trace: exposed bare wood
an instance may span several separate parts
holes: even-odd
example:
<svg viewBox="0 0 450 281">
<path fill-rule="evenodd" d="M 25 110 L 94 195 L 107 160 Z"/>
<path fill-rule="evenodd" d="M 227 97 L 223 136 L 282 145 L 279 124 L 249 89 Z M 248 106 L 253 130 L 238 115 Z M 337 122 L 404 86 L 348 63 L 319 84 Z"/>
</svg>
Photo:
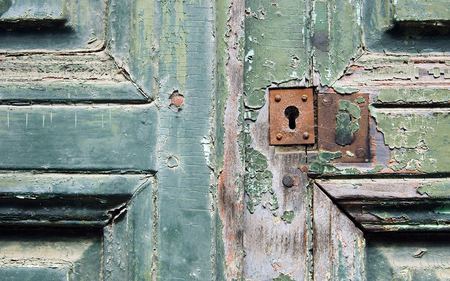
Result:
<svg viewBox="0 0 450 281">
<path fill-rule="evenodd" d="M 353 222 L 343 213 L 339 210 L 337 206 L 322 192 L 318 186 L 314 186 L 313 216 L 314 246 L 314 280 L 365 280 L 364 273 L 365 273 L 364 254 L 365 241 L 361 230 L 355 226 Z"/>
</svg>

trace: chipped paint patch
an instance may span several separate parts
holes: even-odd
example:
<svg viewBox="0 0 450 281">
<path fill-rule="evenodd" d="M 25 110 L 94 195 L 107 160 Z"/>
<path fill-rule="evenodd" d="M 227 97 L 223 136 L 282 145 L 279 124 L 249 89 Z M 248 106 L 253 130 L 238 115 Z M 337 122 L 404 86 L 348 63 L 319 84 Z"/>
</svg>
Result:
<svg viewBox="0 0 450 281">
<path fill-rule="evenodd" d="M 342 157 L 342 152 L 339 151 L 335 152 L 325 151 L 321 151 L 318 155 L 318 156 L 311 164 L 309 168 L 309 171 L 313 173 L 319 173 L 317 174 L 328 173 L 332 173 L 337 171 L 338 170 L 332 163 L 331 165 L 331 161 Z"/>
<path fill-rule="evenodd" d="M 273 279 L 273 281 L 296 281 L 293 279 L 288 275 L 284 274 L 280 274 L 279 276 Z"/>
<path fill-rule="evenodd" d="M 361 111 L 358 105 L 346 100 L 339 100 L 339 110 L 336 116 L 336 135 L 335 139 L 336 143 L 342 146 L 348 145 L 352 143 L 354 138 L 354 134 L 360 129 L 359 120 L 361 117 Z"/>
<path fill-rule="evenodd" d="M 377 129 L 383 133 L 385 143 L 391 150 L 391 160 L 388 166 L 395 171 L 406 170 L 424 172 L 436 172 L 447 171 L 450 164 L 450 158 L 442 156 L 448 155 L 449 135 L 450 131 L 449 112 L 448 110 L 417 109 L 412 112 L 408 112 L 396 110 L 378 110 L 376 109 L 371 112 L 377 123 Z"/>
<path fill-rule="evenodd" d="M 279 206 L 277 198 L 272 187 L 272 172 L 267 169 L 268 167 L 267 160 L 264 155 L 252 148 L 248 148 L 246 152 L 246 163 L 245 186 L 245 192 L 248 198 L 247 203 L 247 208 L 250 213 L 254 213 L 257 206 L 261 204 L 265 207 L 269 208 L 271 211 L 275 211 Z"/>
<path fill-rule="evenodd" d="M 422 195 L 426 195 L 431 198 L 449 198 L 450 196 L 450 182 L 448 181 L 444 181 L 442 182 L 438 182 L 430 183 L 420 186 L 417 188 L 417 192 Z"/>
<path fill-rule="evenodd" d="M 295 214 L 294 211 L 284 211 L 283 216 L 282 214 L 281 219 L 285 222 L 289 224 L 291 224 L 294 218 L 295 218 Z"/>
</svg>

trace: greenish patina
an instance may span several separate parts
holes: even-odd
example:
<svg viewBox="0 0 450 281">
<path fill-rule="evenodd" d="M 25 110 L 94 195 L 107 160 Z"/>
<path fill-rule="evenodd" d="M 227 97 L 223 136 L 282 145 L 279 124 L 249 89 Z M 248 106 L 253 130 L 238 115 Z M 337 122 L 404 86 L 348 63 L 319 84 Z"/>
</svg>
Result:
<svg viewBox="0 0 450 281">
<path fill-rule="evenodd" d="M 354 134 L 359 130 L 359 120 L 361 116 L 361 111 L 358 105 L 346 100 L 339 100 L 339 110 L 336 116 L 336 135 L 335 140 L 338 145 L 344 146 L 352 143 L 354 138 Z"/>
<path fill-rule="evenodd" d="M 292 223 L 293 219 L 295 218 L 295 214 L 294 211 L 284 211 L 283 215 L 281 217 L 282 220 L 289 224 Z"/>
<path fill-rule="evenodd" d="M 320 151 L 316 159 L 310 164 L 309 169 L 310 172 L 315 173 L 321 174 L 326 173 L 333 173 L 337 171 L 337 169 L 331 162 L 331 161 L 339 158 L 342 157 L 342 152 L 338 151 L 336 152 L 324 151 Z"/>
<path fill-rule="evenodd" d="M 253 148 L 248 148 L 246 152 L 246 162 L 245 185 L 245 191 L 248 197 L 246 206 L 250 213 L 254 213 L 257 206 L 263 203 L 263 207 L 266 207 L 272 211 L 278 209 L 278 200 L 272 188 L 272 172 L 268 168 L 267 160 L 265 156 Z"/>
<path fill-rule="evenodd" d="M 265 89 L 273 83 L 280 84 L 290 81 L 308 79 L 309 75 L 309 66 L 311 61 L 310 50 L 307 41 L 308 36 L 306 28 L 304 33 L 299 26 L 307 26 L 308 22 L 307 12 L 307 6 L 294 1 L 281 1 L 275 4 L 262 0 L 249 0 L 245 2 L 247 15 L 245 23 L 246 28 L 245 55 L 245 71 L 244 75 L 245 81 L 244 87 L 245 95 L 245 106 L 252 108 L 261 108 L 265 102 Z"/>
<path fill-rule="evenodd" d="M 448 150 L 450 126 L 449 117 L 449 112 L 446 110 L 421 110 L 417 109 L 413 112 L 405 112 L 377 109 L 371 111 L 376 120 L 378 129 L 383 133 L 385 143 L 391 150 L 391 157 L 392 161 L 389 166 L 394 170 L 409 170 L 423 172 L 442 172 L 447 171 L 450 164 L 450 157 L 441 157 L 447 154 Z"/>
<path fill-rule="evenodd" d="M 6 12 L 7 11 L 8 11 L 12 4 L 12 0 L 0 0 L 0 16 Z"/>
<path fill-rule="evenodd" d="M 427 184 L 425 184 L 417 188 L 417 192 L 420 194 L 426 195 L 431 198 L 449 198 L 450 196 L 450 181 L 444 181 L 440 182 L 436 182 Z"/>
<path fill-rule="evenodd" d="M 408 52 L 413 53 L 435 51 L 444 51 L 448 50 L 449 40 L 445 33 L 445 25 L 440 25 L 439 22 L 448 21 L 448 2 L 445 0 L 421 1 L 413 0 L 401 0 L 397 1 L 383 0 L 377 1 L 363 0 L 363 20 L 367 47 L 371 50 L 377 51 Z M 427 28 L 429 32 L 424 32 Z"/>
<path fill-rule="evenodd" d="M 293 279 L 288 275 L 284 274 L 280 274 L 279 276 L 273 279 L 273 281 L 294 281 L 294 279 Z"/>
<path fill-rule="evenodd" d="M 377 97 L 376 103 L 386 104 L 406 104 L 417 103 L 421 104 L 438 103 L 444 103 L 448 104 L 450 101 L 450 89 L 440 88 L 393 88 L 384 88 L 386 89 L 381 89 Z"/>
<path fill-rule="evenodd" d="M 358 12 L 361 8 L 361 1 L 333 0 L 318 0 L 314 2 L 314 9 L 312 10 L 311 37 L 306 39 L 311 41 L 314 59 L 314 69 L 320 76 L 320 84 L 334 87 L 334 82 L 340 78 L 343 74 L 350 61 L 360 55 L 362 51 L 362 30 Z M 353 88 L 339 88 L 335 90 L 346 95 L 357 90 Z"/>
</svg>

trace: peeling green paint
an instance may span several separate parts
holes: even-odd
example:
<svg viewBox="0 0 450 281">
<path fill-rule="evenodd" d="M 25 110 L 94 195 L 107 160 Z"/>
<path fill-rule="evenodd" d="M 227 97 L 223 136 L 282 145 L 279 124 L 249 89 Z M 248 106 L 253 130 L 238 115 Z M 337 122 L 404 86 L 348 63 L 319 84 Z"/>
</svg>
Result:
<svg viewBox="0 0 450 281">
<path fill-rule="evenodd" d="M 449 198 L 450 196 L 450 181 L 444 181 L 442 182 L 428 183 L 417 188 L 417 192 L 422 195 L 426 195 L 431 198 Z"/>
<path fill-rule="evenodd" d="M 359 89 L 351 87 L 335 86 L 332 88 L 339 94 L 344 94 L 344 95 L 356 93 L 360 90 Z M 361 96 L 360 98 L 362 98 Z"/>
<path fill-rule="evenodd" d="M 265 89 L 273 83 L 279 84 L 291 81 L 298 81 L 309 78 L 309 73 L 311 58 L 307 40 L 308 36 L 308 29 L 302 27 L 308 26 L 309 20 L 309 15 L 307 2 L 289 1 L 280 1 L 276 3 L 263 0 L 246 0 L 246 27 L 244 84 L 245 100 L 245 106 L 255 109 L 260 108 L 265 104 Z"/>
<path fill-rule="evenodd" d="M 365 103 L 365 101 L 364 97 L 360 96 L 354 100 L 359 104 L 361 104 Z"/>
<path fill-rule="evenodd" d="M 413 112 L 381 110 L 374 109 L 372 115 L 376 120 L 378 130 L 383 133 L 385 143 L 391 150 L 391 160 L 388 166 L 396 171 L 401 170 L 413 170 L 423 172 L 442 172 L 449 171 L 450 163 L 450 157 L 443 157 L 448 154 L 448 149 L 450 142 L 450 131 L 449 112 L 438 110 L 423 110 L 417 109 Z"/>
<path fill-rule="evenodd" d="M 358 57 L 362 50 L 362 31 L 360 21 L 361 0 L 355 0 L 351 1 L 345 0 L 316 0 L 314 3 L 314 9 L 312 15 L 312 26 L 313 34 L 311 43 L 314 51 L 314 68 L 316 72 L 320 74 L 320 83 L 323 85 L 334 85 L 334 82 L 342 76 L 346 68 L 355 57 Z M 347 88 L 337 88 L 336 91 L 343 94 L 348 94 L 356 91 L 356 89 Z"/>
<path fill-rule="evenodd" d="M 309 171 L 313 173 L 323 174 L 324 173 L 332 173 L 337 171 L 338 170 L 334 165 L 330 163 L 331 161 L 342 157 L 342 153 L 339 151 L 335 152 L 325 151 L 320 151 L 320 152 L 317 157 L 311 164 L 309 167 Z"/>
<path fill-rule="evenodd" d="M 247 204 L 247 209 L 252 213 L 254 213 L 257 206 L 263 203 L 264 206 L 269 205 L 269 210 L 274 211 L 279 207 L 277 198 L 272 188 L 272 172 L 267 169 L 268 167 L 267 160 L 264 155 L 252 148 L 248 148 L 246 152 L 246 163 L 245 186 L 245 191 L 248 197 Z"/>
<path fill-rule="evenodd" d="M 397 104 L 418 103 L 450 103 L 450 89 L 436 88 L 438 89 L 428 88 L 385 88 L 380 90 L 377 98 L 376 103 L 393 103 Z"/>
<path fill-rule="evenodd" d="M 288 275 L 284 274 L 280 274 L 279 276 L 273 279 L 273 281 L 296 281 L 293 279 Z"/>
<path fill-rule="evenodd" d="M 295 218 L 295 214 L 294 211 L 284 211 L 283 215 L 281 217 L 282 220 L 289 224 L 292 223 L 293 219 Z"/>
<path fill-rule="evenodd" d="M 367 171 L 368 174 L 374 174 L 378 173 L 383 170 L 385 166 L 380 164 L 378 164 L 374 166 L 371 170 Z"/>
<path fill-rule="evenodd" d="M 339 100 L 339 110 L 336 116 L 336 135 L 335 139 L 336 143 L 342 146 L 348 145 L 353 142 L 354 135 L 359 129 L 359 120 L 361 116 L 361 111 L 358 105 L 346 100 Z"/>
</svg>

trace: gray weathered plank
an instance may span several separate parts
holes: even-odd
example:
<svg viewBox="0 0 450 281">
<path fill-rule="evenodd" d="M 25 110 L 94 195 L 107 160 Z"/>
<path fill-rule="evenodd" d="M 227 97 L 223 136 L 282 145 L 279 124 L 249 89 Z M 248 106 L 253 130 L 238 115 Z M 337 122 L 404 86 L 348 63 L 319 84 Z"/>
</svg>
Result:
<svg viewBox="0 0 450 281">
<path fill-rule="evenodd" d="M 317 182 L 339 206 L 367 231 L 400 231 L 404 230 L 417 231 L 442 231 L 450 229 L 450 217 L 448 212 L 449 196 L 449 178 L 443 178 L 435 179 L 425 178 L 423 179 L 379 179 L 373 180 L 365 179 L 331 180 L 321 180 Z"/>
<path fill-rule="evenodd" d="M 328 280 L 333 281 L 342 280 L 366 280 L 365 275 L 365 242 L 363 232 L 358 228 L 354 224 L 322 191 L 318 186 L 314 186 L 313 217 L 314 249 L 313 247 L 314 259 L 314 280 Z"/>
<path fill-rule="evenodd" d="M 32 103 L 41 102 L 64 102 L 68 103 L 79 102 L 119 102 L 144 103 L 149 101 L 148 97 L 144 95 L 140 89 L 127 79 L 126 74 L 117 66 L 112 58 L 103 52 L 96 53 L 69 55 L 47 54 L 41 54 L 14 56 L 10 55 L 0 55 L 0 99 L 1 103 L 16 102 Z"/>
</svg>

